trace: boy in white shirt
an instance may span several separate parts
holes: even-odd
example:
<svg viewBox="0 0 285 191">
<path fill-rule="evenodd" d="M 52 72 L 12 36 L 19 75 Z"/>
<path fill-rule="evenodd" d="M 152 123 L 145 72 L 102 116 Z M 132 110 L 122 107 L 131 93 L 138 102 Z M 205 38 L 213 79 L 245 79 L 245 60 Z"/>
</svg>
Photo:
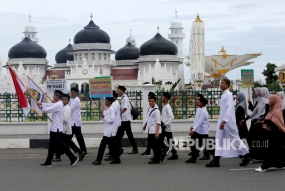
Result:
<svg viewBox="0 0 285 191">
<path fill-rule="evenodd" d="M 163 92 L 162 98 L 162 102 L 164 105 L 162 109 L 161 121 L 162 121 L 161 125 L 162 131 L 162 139 L 163 141 L 165 137 L 167 137 L 167 141 L 169 146 L 172 146 L 172 148 L 167 147 L 164 143 L 163 145 L 163 149 L 166 155 L 171 151 L 172 155 L 172 156 L 166 159 L 171 160 L 177 160 L 178 158 L 177 152 L 173 146 L 170 142 L 171 140 L 173 143 L 172 126 L 172 122 L 174 118 L 174 117 L 171 106 L 169 105 L 169 101 L 171 97 L 170 93 L 166 92 Z"/>
<path fill-rule="evenodd" d="M 148 113 L 147 120 L 147 121 L 143 127 L 143 130 L 145 130 L 147 126 L 148 130 L 148 141 L 149 145 L 152 149 L 154 154 L 154 156 L 150 162 L 147 163 L 150 164 L 159 164 L 161 159 L 162 142 L 161 135 L 161 130 L 160 125 L 161 123 L 160 112 L 156 106 L 156 97 L 152 96 L 151 96 L 147 99 L 149 100 L 149 104 L 151 108 Z"/>
<path fill-rule="evenodd" d="M 114 108 L 111 106 L 114 101 L 114 97 L 107 97 L 109 98 L 105 98 L 105 104 L 107 108 L 105 111 L 101 110 L 101 118 L 103 119 L 104 123 L 104 132 L 103 137 L 100 144 L 96 160 L 92 163 L 95 165 L 101 165 L 101 163 L 104 153 L 106 147 L 109 143 L 110 148 L 110 152 L 111 152 L 113 157 L 113 161 L 109 163 L 112 164 L 120 164 L 121 162 L 119 156 L 119 149 L 117 144 L 116 143 L 116 134 L 114 126 L 114 123 L 116 119 L 115 114 Z"/>
<path fill-rule="evenodd" d="M 188 160 L 184 161 L 187 163 L 196 163 L 196 160 L 199 155 L 200 149 L 202 145 L 203 141 L 205 143 L 209 133 L 209 126 L 210 128 L 208 117 L 209 115 L 207 110 L 205 106 L 208 104 L 208 100 L 203 97 L 200 97 L 200 99 L 195 101 L 197 101 L 198 108 L 199 107 L 196 113 L 195 119 L 193 125 L 190 129 L 190 133 L 188 134 L 192 137 L 190 138 L 195 140 L 195 144 L 193 146 L 191 146 L 192 153 L 192 157 Z M 198 143 L 198 145 L 196 145 L 197 141 Z M 203 145 L 204 147 L 207 145 Z"/>
</svg>

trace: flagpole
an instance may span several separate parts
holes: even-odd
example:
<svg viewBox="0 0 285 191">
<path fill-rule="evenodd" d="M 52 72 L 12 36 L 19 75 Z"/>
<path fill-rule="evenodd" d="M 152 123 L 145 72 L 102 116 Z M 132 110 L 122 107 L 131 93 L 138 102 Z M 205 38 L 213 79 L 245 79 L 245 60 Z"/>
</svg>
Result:
<svg viewBox="0 0 285 191">
<path fill-rule="evenodd" d="M 31 79 L 27 74 L 27 77 L 40 89 L 43 93 L 44 91 Z M 50 101 L 54 101 L 48 96 L 47 94 L 47 98 L 51 99 L 50 100 Z"/>
<path fill-rule="evenodd" d="M 13 67 L 12 69 L 8 62 L 6 63 L 7 65 L 15 75 L 19 81 L 26 89 L 27 91 L 28 89 L 28 92 L 32 99 L 36 102 L 36 101 L 33 97 L 31 93 L 29 88 L 26 87 L 18 76 L 17 74 L 13 69 Z M 52 121 L 48 115 L 47 114 L 43 112 L 45 114 L 46 114 L 46 115 L 51 122 L 52 122 Z"/>
</svg>

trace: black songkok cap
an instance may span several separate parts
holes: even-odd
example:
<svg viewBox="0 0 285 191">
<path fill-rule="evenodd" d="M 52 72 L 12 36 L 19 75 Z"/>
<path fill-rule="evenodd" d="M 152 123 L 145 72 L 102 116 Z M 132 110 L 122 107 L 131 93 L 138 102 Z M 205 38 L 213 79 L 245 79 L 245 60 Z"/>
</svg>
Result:
<svg viewBox="0 0 285 191">
<path fill-rule="evenodd" d="M 163 96 L 167 98 L 169 101 L 171 97 L 171 96 L 169 92 L 163 92 Z"/>
<path fill-rule="evenodd" d="M 79 91 L 80 90 L 76 87 L 73 87 L 72 86 L 71 91 L 73 91 L 78 93 Z"/>
<path fill-rule="evenodd" d="M 54 93 L 54 95 L 58 96 L 60 98 L 64 97 L 63 96 L 63 92 L 59 90 L 55 90 Z"/>
</svg>

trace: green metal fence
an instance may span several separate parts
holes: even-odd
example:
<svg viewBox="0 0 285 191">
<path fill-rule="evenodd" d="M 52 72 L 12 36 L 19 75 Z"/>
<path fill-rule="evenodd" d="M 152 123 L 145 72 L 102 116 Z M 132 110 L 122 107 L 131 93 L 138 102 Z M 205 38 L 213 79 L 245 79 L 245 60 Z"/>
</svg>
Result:
<svg viewBox="0 0 285 191">
<path fill-rule="evenodd" d="M 210 118 L 213 119 L 218 118 L 219 116 L 220 102 L 220 98 L 222 94 L 222 91 L 218 90 L 203 90 L 199 91 L 195 90 L 180 90 L 178 91 L 170 91 L 171 97 L 170 104 L 172 108 L 175 118 L 176 119 L 185 119 L 194 118 L 196 111 L 197 107 L 195 103 L 196 96 L 199 92 L 200 93 L 206 98 L 207 98 L 209 102 L 207 106 L 207 109 L 209 113 Z M 160 110 L 162 109 L 162 104 L 161 99 L 163 92 L 161 91 L 156 91 L 156 94 L 158 99 L 157 104 Z M 231 91 L 232 93 L 235 100 L 238 91 L 237 90 L 233 90 Z"/>
<path fill-rule="evenodd" d="M 43 115 L 41 116 L 34 111 L 30 111 L 30 112 L 27 117 L 27 119 L 24 115 L 22 108 L 19 107 L 18 99 L 17 98 L 17 94 L 0 94 L 0 122 L 35 122 L 35 121 L 39 122 L 43 121 L 47 121 L 47 119 L 46 115 Z M 26 96 L 28 100 L 30 105 L 31 105 L 30 100 L 30 95 L 26 94 Z"/>
<path fill-rule="evenodd" d="M 193 90 L 180 90 L 178 91 L 169 91 L 172 96 L 170 103 L 174 113 L 175 119 L 185 119 L 194 118 L 197 107 L 195 103 L 196 94 L 201 93 L 210 101 L 207 107 L 211 120 L 219 117 L 220 98 L 223 93 L 219 90 L 203 90 L 199 91 Z M 46 115 L 39 116 L 35 111 L 30 111 L 26 119 L 22 110 L 19 106 L 17 96 L 16 94 L 0 94 L 0 122 L 14 122 L 12 121 L 24 122 L 47 121 Z M 89 94 L 80 94 L 81 104 L 81 114 L 83 121 L 100 121 L 100 112 L 103 103 L 101 99 L 89 99 Z M 140 91 L 130 91 L 126 92 L 131 102 L 133 107 L 141 113 L 138 119 L 143 119 L 142 92 Z M 156 91 L 157 99 L 157 104 L 160 110 L 162 109 L 162 104 L 161 99 L 163 91 Z M 236 89 L 232 91 L 234 100 L 238 92 Z M 30 95 L 27 94 L 26 96 L 30 104 Z M 274 91 L 269 92 L 273 94 L 277 92 L 283 90 L 278 90 Z M 121 103 L 121 97 L 117 100 Z"/>
</svg>

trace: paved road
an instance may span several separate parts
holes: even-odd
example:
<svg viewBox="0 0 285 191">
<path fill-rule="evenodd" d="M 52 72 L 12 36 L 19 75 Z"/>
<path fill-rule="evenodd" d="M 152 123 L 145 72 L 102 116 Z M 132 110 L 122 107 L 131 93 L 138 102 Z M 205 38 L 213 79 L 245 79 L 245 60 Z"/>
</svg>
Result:
<svg viewBox="0 0 285 191">
<path fill-rule="evenodd" d="M 128 155 L 126 154 L 122 156 L 122 164 L 118 165 L 111 165 L 105 162 L 100 166 L 93 166 L 91 163 L 95 158 L 96 149 L 89 149 L 89 156 L 87 157 L 75 167 L 68 167 L 69 162 L 67 157 L 63 157 L 63 161 L 59 163 L 53 163 L 53 167 L 49 168 L 41 168 L 37 165 L 43 162 L 47 153 L 46 149 L 9 149 L 5 150 L 0 150 L 0 191 L 10 190 L 15 191 L 39 191 L 54 190 L 52 191 L 79 190 L 126 191 L 145 190 L 150 191 L 155 190 L 174 191 L 204 190 L 215 191 L 234 190 L 243 191 L 247 190 L 256 191 L 254 190 L 262 191 L 269 190 L 284 191 L 285 187 L 285 170 L 273 171 L 262 173 L 257 173 L 252 170 L 230 170 L 233 169 L 241 169 L 238 165 L 241 160 L 237 158 L 229 159 L 222 159 L 220 168 L 209 169 L 204 167 L 206 162 L 200 161 L 195 164 L 187 164 L 183 162 L 188 159 L 187 151 L 179 151 L 179 160 L 175 161 L 166 161 L 159 165 L 147 165 L 148 159 L 139 157 L 136 155 Z M 255 168 L 261 165 L 260 163 L 250 164 L 247 168 Z M 146 148 L 139 148 L 142 151 Z M 128 151 L 129 147 L 124 150 Z"/>
</svg>

